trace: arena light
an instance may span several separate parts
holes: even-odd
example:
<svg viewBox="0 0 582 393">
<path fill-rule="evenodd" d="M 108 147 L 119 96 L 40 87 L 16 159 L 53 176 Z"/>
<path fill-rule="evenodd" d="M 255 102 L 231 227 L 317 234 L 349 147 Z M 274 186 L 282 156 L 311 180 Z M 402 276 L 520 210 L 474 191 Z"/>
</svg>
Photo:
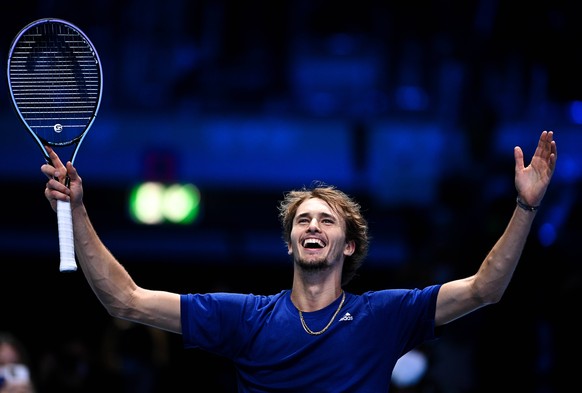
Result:
<svg viewBox="0 0 582 393">
<path fill-rule="evenodd" d="M 200 193 L 197 187 L 192 184 L 166 184 L 158 182 L 144 182 L 133 187 L 130 193 L 129 200 L 129 211 L 131 219 L 138 223 L 148 225 L 155 225 L 167 223 L 186 225 L 192 223 L 198 218 L 200 211 Z"/>
</svg>

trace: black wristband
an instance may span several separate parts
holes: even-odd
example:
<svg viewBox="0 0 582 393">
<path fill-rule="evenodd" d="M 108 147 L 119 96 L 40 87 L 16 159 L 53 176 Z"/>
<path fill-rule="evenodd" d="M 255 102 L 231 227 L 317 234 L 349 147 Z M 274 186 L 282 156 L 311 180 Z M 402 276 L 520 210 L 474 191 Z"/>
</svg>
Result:
<svg viewBox="0 0 582 393">
<path fill-rule="evenodd" d="M 524 210 L 528 211 L 533 212 L 538 210 L 540 206 L 532 206 L 525 203 L 519 198 L 519 195 L 516 199 L 517 205 Z"/>
</svg>

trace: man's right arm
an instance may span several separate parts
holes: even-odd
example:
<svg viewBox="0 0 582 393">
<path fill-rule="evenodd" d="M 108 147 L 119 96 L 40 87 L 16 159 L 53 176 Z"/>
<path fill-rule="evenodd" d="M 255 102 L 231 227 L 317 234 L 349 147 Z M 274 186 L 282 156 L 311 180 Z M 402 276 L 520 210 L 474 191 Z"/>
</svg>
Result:
<svg viewBox="0 0 582 393">
<path fill-rule="evenodd" d="M 82 181 L 74 166 L 69 162 L 65 168 L 54 151 L 48 149 L 53 166 L 46 164 L 42 166 L 41 171 L 49 178 L 45 191 L 46 196 L 54 210 L 56 206 L 56 199 L 70 201 L 72 212 L 76 259 L 89 284 L 100 301 L 112 316 L 148 325 L 172 332 L 181 333 L 180 308 L 180 295 L 168 292 L 147 290 L 138 286 L 125 269 L 106 247 L 97 234 L 91 222 L 83 201 Z M 65 175 L 69 176 L 69 188 L 64 185 Z"/>
</svg>

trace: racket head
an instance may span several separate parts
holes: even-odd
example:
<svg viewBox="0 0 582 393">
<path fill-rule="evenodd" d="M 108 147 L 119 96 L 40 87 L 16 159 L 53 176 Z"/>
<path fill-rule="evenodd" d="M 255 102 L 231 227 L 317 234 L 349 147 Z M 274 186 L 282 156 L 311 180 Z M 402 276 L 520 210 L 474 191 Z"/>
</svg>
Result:
<svg viewBox="0 0 582 393">
<path fill-rule="evenodd" d="M 56 147 L 63 146 L 79 145 L 94 121 L 100 106 L 102 93 L 102 70 L 100 58 L 92 42 L 78 27 L 65 20 L 53 18 L 43 18 L 30 23 L 23 28 L 12 41 L 9 52 L 7 69 L 9 89 L 13 106 L 22 122 L 36 141 L 48 162 L 48 155 L 44 146 L 47 145 Z M 76 147 L 70 161 L 75 161 Z"/>
</svg>

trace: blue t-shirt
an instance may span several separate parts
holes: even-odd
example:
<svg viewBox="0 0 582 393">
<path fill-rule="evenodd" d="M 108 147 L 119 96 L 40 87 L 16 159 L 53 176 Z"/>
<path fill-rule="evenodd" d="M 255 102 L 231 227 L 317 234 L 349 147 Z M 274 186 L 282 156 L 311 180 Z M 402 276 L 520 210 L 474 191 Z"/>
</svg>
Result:
<svg viewBox="0 0 582 393">
<path fill-rule="evenodd" d="M 405 353 L 422 343 L 435 338 L 434 320 L 437 296 L 440 284 L 421 289 L 393 289 L 366 292 L 360 295 L 346 293 L 344 305 L 327 331 L 320 335 L 309 335 L 302 326 L 298 311 L 290 299 L 290 290 L 267 296 L 228 293 L 188 294 L 181 295 L 181 317 L 184 348 L 199 348 L 231 359 L 236 367 L 239 392 L 302 392 L 332 393 L 345 392 L 387 392 L 395 363 Z M 314 312 L 303 312 L 305 323 L 313 331 L 319 331 L 327 325 L 340 304 L 341 297 L 325 308 Z"/>
</svg>

